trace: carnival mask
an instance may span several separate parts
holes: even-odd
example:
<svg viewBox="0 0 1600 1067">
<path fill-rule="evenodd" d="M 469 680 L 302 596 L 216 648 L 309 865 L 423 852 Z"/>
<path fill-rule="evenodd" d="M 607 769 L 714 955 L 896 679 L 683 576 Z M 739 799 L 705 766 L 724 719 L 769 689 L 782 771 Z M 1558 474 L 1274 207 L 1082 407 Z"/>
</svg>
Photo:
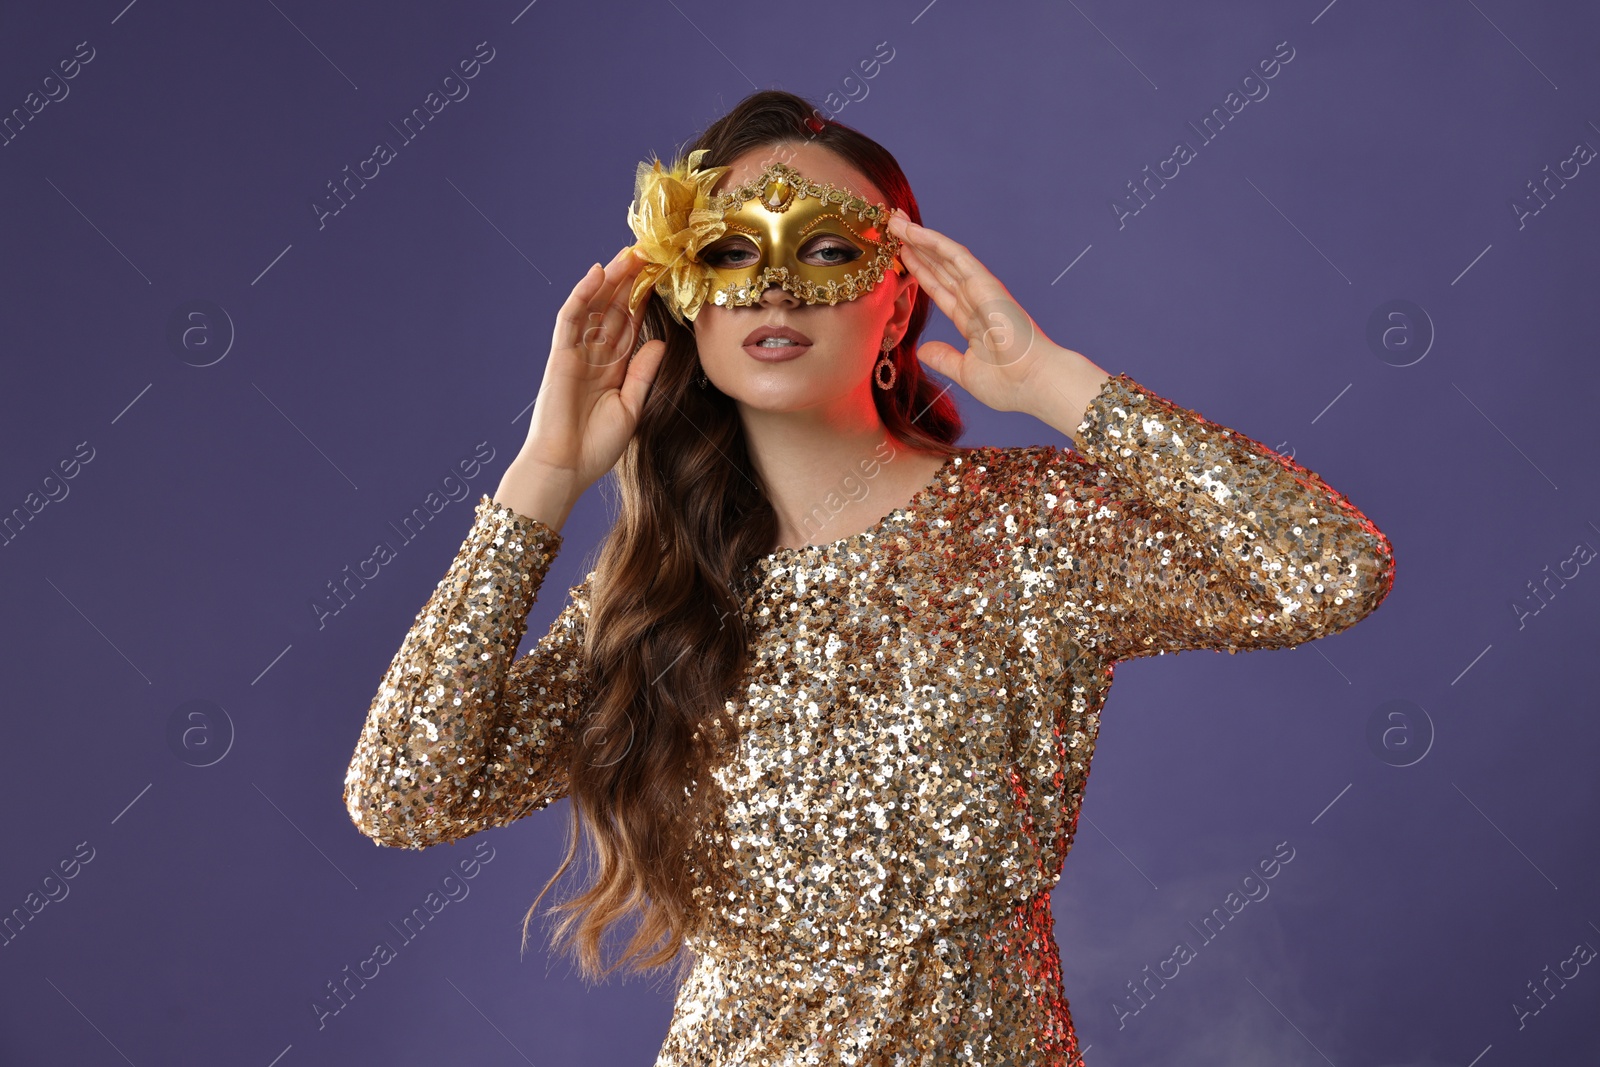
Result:
<svg viewBox="0 0 1600 1067">
<path fill-rule="evenodd" d="M 744 184 L 717 195 L 709 191 L 730 167 L 698 168 L 706 150 L 701 148 L 664 171 L 659 161 L 639 164 L 628 221 L 638 239 L 633 249 L 646 263 L 635 279 L 629 302 L 631 312 L 653 287 L 679 322 L 692 321 L 706 301 L 719 306 L 748 306 L 757 303 L 768 286 L 776 284 L 807 304 L 832 304 L 857 298 L 874 288 L 886 270 L 905 271 L 896 254 L 901 242 L 885 227 L 891 210 L 830 184 L 814 182 L 784 162 L 773 162 Z"/>
</svg>

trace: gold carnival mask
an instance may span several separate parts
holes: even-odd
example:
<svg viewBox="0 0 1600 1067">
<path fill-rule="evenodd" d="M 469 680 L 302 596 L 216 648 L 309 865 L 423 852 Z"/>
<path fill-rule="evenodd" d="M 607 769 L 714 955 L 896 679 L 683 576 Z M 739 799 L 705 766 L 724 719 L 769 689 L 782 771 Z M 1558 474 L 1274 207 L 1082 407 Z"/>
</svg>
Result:
<svg viewBox="0 0 1600 1067">
<path fill-rule="evenodd" d="M 753 306 L 774 283 L 808 304 L 834 304 L 869 293 L 887 270 L 905 271 L 897 256 L 901 241 L 885 228 L 891 209 L 829 184 L 812 181 L 784 162 L 773 162 L 744 184 L 717 195 L 709 191 L 730 167 L 698 168 L 706 150 L 700 149 L 663 171 L 659 160 L 638 165 L 634 198 L 627 219 L 637 238 L 634 252 L 647 261 L 636 277 L 628 304 L 631 312 L 653 287 L 679 322 L 693 321 L 706 301 L 719 306 Z"/>
</svg>

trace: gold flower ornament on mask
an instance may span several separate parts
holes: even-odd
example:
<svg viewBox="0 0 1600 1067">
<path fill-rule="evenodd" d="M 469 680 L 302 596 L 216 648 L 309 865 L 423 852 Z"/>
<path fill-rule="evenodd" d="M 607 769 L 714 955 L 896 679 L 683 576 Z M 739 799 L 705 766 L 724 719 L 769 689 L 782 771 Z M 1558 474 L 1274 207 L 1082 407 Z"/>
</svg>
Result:
<svg viewBox="0 0 1600 1067">
<path fill-rule="evenodd" d="M 629 206 L 627 220 L 636 237 L 635 253 L 646 262 L 635 278 L 628 305 L 632 312 L 652 287 L 658 292 L 680 324 L 695 317 L 711 284 L 697 258 L 698 250 L 724 233 L 723 210 L 711 208 L 711 189 L 730 167 L 699 168 L 707 149 L 699 149 L 664 170 L 659 159 L 637 164 L 634 201 Z"/>
<path fill-rule="evenodd" d="M 663 171 L 659 160 L 638 165 L 634 198 L 627 219 L 638 240 L 633 249 L 646 262 L 634 282 L 629 303 L 631 312 L 653 287 L 679 322 L 692 321 L 707 301 L 720 306 L 748 306 L 756 303 L 769 285 L 778 285 L 809 305 L 856 299 L 873 288 L 887 270 L 906 271 L 897 256 L 901 241 L 886 228 L 891 209 L 829 184 L 814 182 L 784 162 L 772 162 L 746 183 L 719 195 L 709 191 L 730 167 L 698 168 L 706 150 L 701 148 Z M 847 258 L 814 262 L 809 256 L 835 252 Z"/>
</svg>

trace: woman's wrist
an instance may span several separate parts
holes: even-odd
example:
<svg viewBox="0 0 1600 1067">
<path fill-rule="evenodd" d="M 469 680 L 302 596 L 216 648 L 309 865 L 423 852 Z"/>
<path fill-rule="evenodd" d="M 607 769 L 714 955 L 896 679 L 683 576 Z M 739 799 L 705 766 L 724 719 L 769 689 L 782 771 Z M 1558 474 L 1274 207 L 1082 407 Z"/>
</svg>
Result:
<svg viewBox="0 0 1600 1067">
<path fill-rule="evenodd" d="M 508 466 L 492 498 L 494 502 L 505 506 L 525 517 L 539 520 L 559 533 L 585 487 L 577 485 L 577 473 L 569 469 L 554 467 L 534 458 L 518 454 Z"/>
<path fill-rule="evenodd" d="M 1025 394 L 1030 402 L 1024 410 L 1075 441 L 1078 428 L 1085 416 L 1089 405 L 1112 375 L 1080 353 L 1053 345 L 1051 350 L 1043 354 L 1038 365 L 1028 379 Z"/>
</svg>

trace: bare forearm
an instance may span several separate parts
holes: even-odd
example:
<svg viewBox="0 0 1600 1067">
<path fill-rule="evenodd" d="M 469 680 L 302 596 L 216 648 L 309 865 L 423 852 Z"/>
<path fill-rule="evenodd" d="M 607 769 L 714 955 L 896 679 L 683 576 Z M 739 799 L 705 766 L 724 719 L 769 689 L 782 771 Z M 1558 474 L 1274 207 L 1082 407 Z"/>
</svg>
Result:
<svg viewBox="0 0 1600 1067">
<path fill-rule="evenodd" d="M 1052 345 L 1048 351 L 1041 353 L 1038 366 L 1029 379 L 1027 393 L 1030 399 L 1029 413 L 1075 441 L 1077 428 L 1082 422 L 1090 401 L 1098 394 L 1110 374 L 1076 351 Z"/>
<path fill-rule="evenodd" d="M 526 517 L 540 520 L 559 532 L 585 487 L 577 484 L 577 475 L 573 471 L 549 466 L 537 460 L 519 454 L 507 468 L 492 499 Z"/>
</svg>

